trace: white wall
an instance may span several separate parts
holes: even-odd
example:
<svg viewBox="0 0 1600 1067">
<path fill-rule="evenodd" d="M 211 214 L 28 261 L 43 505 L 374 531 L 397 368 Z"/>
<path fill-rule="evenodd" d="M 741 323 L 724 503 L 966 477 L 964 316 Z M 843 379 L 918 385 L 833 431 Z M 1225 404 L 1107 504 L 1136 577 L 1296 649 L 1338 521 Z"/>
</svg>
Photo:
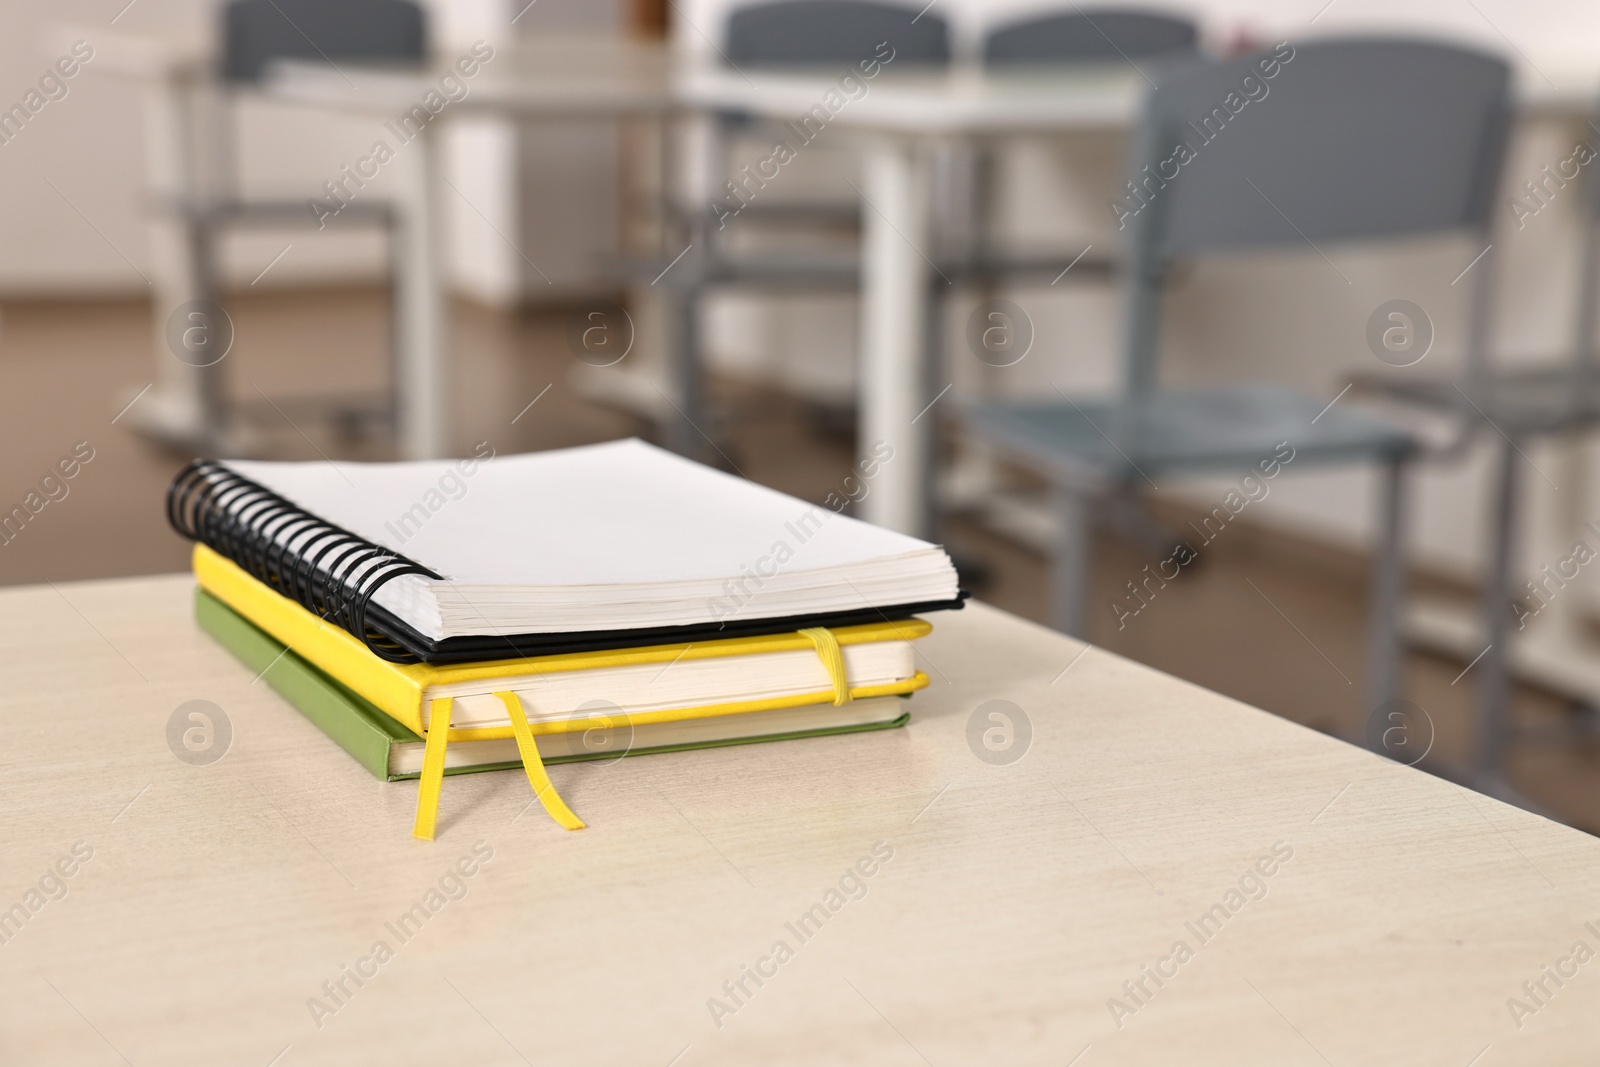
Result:
<svg viewBox="0 0 1600 1067">
<path fill-rule="evenodd" d="M 12 142 L 0 146 L 0 293 L 10 295 L 146 292 L 152 257 L 146 207 L 144 115 L 138 81 L 108 75 L 92 61 L 69 84 L 66 98 L 49 103 Z M 458 288 L 486 302 L 509 302 L 524 295 L 531 258 L 569 292 L 593 288 L 596 264 L 615 231 L 615 136 L 603 131 L 546 132 L 499 119 L 470 119 L 445 129 L 441 156 L 451 185 L 442 201 L 452 274 Z M 383 129 L 375 119 L 343 117 L 256 100 L 238 108 L 241 183 L 248 194 L 301 200 L 321 194 L 322 183 L 368 150 Z M 18 101 L 56 55 L 42 43 L 57 23 L 77 23 L 89 44 L 119 31 L 169 34 L 208 42 L 221 0 L 138 0 L 117 18 L 125 0 L 64 0 L 48 3 L 0 0 L 0 103 Z M 232 236 L 223 251 L 233 281 L 247 284 L 286 246 L 292 248 L 258 283 L 262 288 L 385 276 L 384 244 L 375 234 L 306 230 Z M 616 30 L 622 25 L 622 0 L 542 0 L 516 19 L 524 4 L 505 0 L 425 0 L 436 45 L 443 48 L 552 29 Z M 523 195 L 522 169 L 530 158 L 564 186 L 560 199 Z M 369 192 L 381 197 L 387 176 L 380 171 Z"/>
<path fill-rule="evenodd" d="M 149 259 L 139 202 L 140 185 L 127 179 L 142 172 L 142 115 L 139 102 L 124 83 L 95 75 L 92 64 L 70 82 L 67 98 L 49 103 L 14 140 L 0 146 L 0 290 L 11 292 L 108 291 L 129 292 L 146 287 L 138 271 L 148 271 Z M 57 21 L 106 24 L 116 11 L 95 0 L 66 0 L 46 6 L 21 0 L 0 0 L 0 108 L 17 103 L 56 57 L 39 43 L 48 24 Z M 151 26 L 181 26 L 198 20 L 206 5 L 198 0 L 154 0 L 142 14 Z M 118 24 L 132 22 L 132 12 Z"/>
</svg>

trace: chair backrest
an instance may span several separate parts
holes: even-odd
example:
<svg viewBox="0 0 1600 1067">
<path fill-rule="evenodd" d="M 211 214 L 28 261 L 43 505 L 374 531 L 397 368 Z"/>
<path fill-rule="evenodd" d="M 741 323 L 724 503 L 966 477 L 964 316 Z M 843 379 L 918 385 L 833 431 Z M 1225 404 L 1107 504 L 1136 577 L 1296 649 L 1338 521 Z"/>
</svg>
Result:
<svg viewBox="0 0 1600 1067">
<path fill-rule="evenodd" d="M 1157 12 L 1117 8 L 1076 10 L 1007 23 L 988 33 L 983 44 L 983 61 L 988 65 L 1057 63 L 1176 56 L 1197 51 L 1197 27 L 1189 19 Z"/>
<path fill-rule="evenodd" d="M 422 60 L 426 54 L 426 25 L 421 7 L 411 0 L 230 0 L 223 14 L 223 76 L 232 81 L 256 81 L 269 61 L 285 58 L 337 61 Z"/>
<path fill-rule="evenodd" d="M 734 10 L 727 19 L 723 48 L 724 55 L 733 65 L 851 63 L 885 56 L 877 51 L 881 43 L 889 43 L 895 65 L 950 62 L 950 36 L 947 22 L 930 11 L 872 0 L 779 0 L 771 3 L 757 3 Z"/>
<path fill-rule="evenodd" d="M 1130 179 L 1111 211 L 1130 232 L 1125 382 L 1130 395 L 1153 387 L 1162 274 L 1172 258 L 1215 249 L 1292 245 L 1320 250 L 1322 243 L 1470 231 L 1486 235 L 1509 126 L 1508 67 L 1502 60 L 1481 52 L 1421 40 L 1365 38 L 1280 46 L 1259 56 L 1167 70 L 1149 94 L 1131 150 Z"/>
</svg>

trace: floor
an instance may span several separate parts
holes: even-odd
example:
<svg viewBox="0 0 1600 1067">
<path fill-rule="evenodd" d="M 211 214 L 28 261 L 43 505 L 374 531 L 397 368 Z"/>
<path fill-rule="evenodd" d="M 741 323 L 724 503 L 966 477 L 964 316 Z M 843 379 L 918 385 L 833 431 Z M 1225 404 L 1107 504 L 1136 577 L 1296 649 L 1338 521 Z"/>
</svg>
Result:
<svg viewBox="0 0 1600 1067">
<path fill-rule="evenodd" d="M 82 465 L 71 480 L 46 484 L 52 498 L 0 552 L 0 585 L 173 572 L 185 568 L 187 545 L 166 527 L 162 494 L 171 476 L 189 457 L 157 448 L 132 433 L 122 409 L 152 378 L 152 325 L 148 304 L 107 301 L 0 303 L 0 513 L 20 504 L 61 459 L 77 454 Z M 1204 549 L 1200 562 L 1157 591 L 1139 614 L 1119 620 L 1110 609 L 1092 616 L 1092 641 L 1105 648 L 1331 734 L 1359 738 L 1371 719 L 1363 695 L 1364 561 L 1324 547 L 1285 541 L 1240 521 Z M 294 399 L 309 394 L 382 389 L 385 380 L 386 303 L 376 290 L 252 295 L 230 304 L 238 338 L 224 363 L 231 395 L 257 412 L 263 442 L 282 458 L 389 458 L 382 439 L 353 439 Z M 463 452 L 482 439 L 502 453 L 564 446 L 650 431 L 631 417 L 587 403 L 570 387 L 566 316 L 513 314 L 462 305 L 453 315 L 454 345 L 463 367 L 453 404 Z M 787 396 L 720 382 L 730 459 L 749 477 L 808 499 L 821 500 L 850 472 L 853 448 L 840 423 Z M 1510 783 L 1534 805 L 1567 823 L 1600 834 L 1600 745 L 1525 746 L 1515 758 Z M 953 517 L 943 535 L 956 558 L 972 566 L 968 583 L 977 596 L 1031 619 L 1044 619 L 1045 561 L 965 517 Z M 1413 655 L 1407 662 L 1407 692 L 1436 732 L 1430 756 L 1464 760 L 1471 733 L 1473 675 L 1459 663 Z M 1096 603 L 1107 603 L 1152 560 L 1146 552 L 1107 536 L 1097 547 Z M 1549 723 L 1571 713 L 1561 702 L 1531 691 L 1517 697 L 1518 720 Z"/>
</svg>

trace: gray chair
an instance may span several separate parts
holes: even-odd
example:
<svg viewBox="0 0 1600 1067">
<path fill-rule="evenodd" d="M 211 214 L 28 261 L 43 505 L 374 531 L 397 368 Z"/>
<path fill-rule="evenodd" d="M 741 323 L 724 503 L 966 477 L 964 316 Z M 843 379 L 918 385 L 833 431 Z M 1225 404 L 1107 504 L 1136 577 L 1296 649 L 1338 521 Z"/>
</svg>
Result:
<svg viewBox="0 0 1600 1067">
<path fill-rule="evenodd" d="M 1194 22 L 1180 16 L 1126 8 L 1077 9 L 1073 11 L 1028 18 L 1001 26 L 989 32 L 983 43 L 983 62 L 990 67 L 1014 64 L 1047 64 L 1101 60 L 1112 61 L 1176 56 L 1197 51 L 1198 35 Z"/>
<path fill-rule="evenodd" d="M 674 415 L 663 431 L 670 448 L 712 464 L 726 460 L 712 438 L 718 431 L 707 423 L 701 362 L 700 302 L 709 289 L 731 287 L 768 291 L 852 291 L 858 286 L 859 264 L 853 249 L 839 253 L 733 252 L 727 248 L 704 205 L 695 204 L 684 213 L 685 240 L 698 251 L 668 276 L 670 306 L 666 349 L 677 396 Z M 873 57 L 882 41 L 891 44 L 894 67 L 946 65 L 951 55 L 949 25 L 936 13 L 905 5 L 866 0 L 780 0 L 748 4 L 729 13 L 719 51 L 737 70 L 793 66 L 846 68 Z M 754 203 L 738 212 L 740 231 L 784 227 L 852 233 L 860 226 L 860 204 L 806 202 Z M 713 153 L 729 171 L 727 144 L 731 136 L 761 130 L 760 120 L 735 111 L 715 115 Z M 655 274 L 666 264 L 644 263 L 639 274 Z"/>
<path fill-rule="evenodd" d="M 944 20 L 926 9 L 866 0 L 781 0 L 751 4 L 729 14 L 721 52 L 735 67 L 846 64 L 872 57 L 880 41 L 894 46 L 896 67 L 946 64 L 951 58 L 950 32 Z M 667 430 L 669 441 L 680 451 L 713 461 L 715 455 L 700 424 L 704 416 L 697 302 L 710 287 L 852 292 L 858 287 L 859 265 L 855 254 L 734 254 L 723 250 L 700 210 L 689 215 L 689 241 L 706 251 L 694 269 L 677 272 L 670 355 L 679 396 L 679 421 Z M 1197 34 L 1193 23 L 1156 13 L 1100 9 L 1050 16 L 1010 24 L 992 34 L 985 45 L 986 63 L 1032 62 L 1069 63 L 1104 58 L 1109 44 L 1125 58 L 1170 58 L 1193 50 Z M 1073 264 L 1073 282 L 1103 280 L 1111 276 L 1112 260 L 1103 256 L 998 254 L 986 241 L 987 153 L 980 152 L 976 164 L 976 239 L 954 255 L 939 257 L 939 296 L 946 282 L 990 287 L 1005 279 L 1032 278 L 1048 283 Z M 740 225 L 855 231 L 860 223 L 860 204 L 754 203 L 740 212 Z M 718 117 L 718 136 L 724 138 L 756 127 L 751 117 L 730 113 Z"/>
<path fill-rule="evenodd" d="M 235 83 L 257 82 L 271 60 L 290 58 L 313 60 L 368 62 L 395 60 L 420 61 L 426 54 L 426 26 L 421 8 L 410 0 L 232 0 L 225 8 L 223 26 L 223 75 Z"/>
<path fill-rule="evenodd" d="M 1486 436 L 1496 448 L 1494 480 L 1489 503 L 1489 555 L 1479 609 L 1487 648 L 1477 669 L 1477 726 L 1471 766 L 1467 770 L 1475 785 L 1513 802 L 1530 805 L 1504 784 L 1507 753 L 1518 738 L 1593 739 L 1600 708 L 1590 696 L 1587 719 L 1572 723 L 1573 729 L 1521 730 L 1511 717 L 1512 677 L 1511 651 L 1518 629 L 1511 626 L 1517 598 L 1513 579 L 1519 543 L 1518 517 L 1528 462 L 1522 447 L 1534 438 L 1575 437 L 1600 425 L 1600 366 L 1595 335 L 1600 283 L 1600 175 L 1591 172 L 1585 181 L 1581 212 L 1583 232 L 1578 294 L 1571 353 L 1564 361 L 1513 370 L 1493 367 L 1482 344 L 1470 348 L 1463 375 L 1443 378 L 1413 370 L 1363 377 L 1358 384 L 1433 413 L 1454 414 L 1467 431 L 1462 441 Z M 1479 287 L 1487 287 L 1493 261 L 1492 252 L 1477 269 Z M 1475 312 L 1485 314 L 1489 301 L 1475 293 Z M 1562 492 L 1579 494 L 1584 490 L 1567 486 Z M 1580 508 L 1571 507 L 1575 520 Z"/>
<path fill-rule="evenodd" d="M 275 59 L 299 59 L 317 62 L 421 62 L 427 51 L 426 23 L 420 6 L 412 0 L 231 0 L 222 11 L 216 106 L 192 130 L 194 153 L 202 159 L 205 182 L 186 202 L 167 205 L 183 222 L 199 288 L 193 297 L 219 304 L 223 301 L 216 245 L 224 232 L 236 230 L 302 229 L 315 225 L 376 227 L 390 233 L 397 222 L 390 205 L 378 199 L 355 199 L 322 221 L 308 209 L 306 200 L 251 199 L 238 192 L 232 98 L 250 91 Z M 234 420 L 251 413 L 269 419 L 287 410 L 312 418 L 328 415 L 347 430 L 358 431 L 371 424 L 393 424 L 393 391 L 381 398 L 314 397 L 232 406 L 224 399 L 221 364 L 206 368 L 202 395 L 210 442 L 195 442 L 211 448 L 228 448 L 236 436 L 228 429 Z"/>
<path fill-rule="evenodd" d="M 880 57 L 879 48 L 884 43 L 891 45 L 895 68 L 943 66 L 951 60 L 950 31 L 945 20 L 933 12 L 875 0 L 759 0 L 730 12 L 725 26 L 721 54 L 735 68 L 850 66 Z M 778 205 L 754 204 L 740 212 L 742 222 L 755 219 L 809 226 L 819 223 L 854 227 L 859 221 L 859 205 L 851 204 L 843 210 L 834 205 L 801 203 Z M 761 125 L 754 117 L 730 111 L 717 116 L 723 137 Z"/>
<path fill-rule="evenodd" d="M 875 0 L 759 0 L 729 13 L 720 53 L 734 68 L 853 66 L 862 61 L 881 58 L 880 47 L 886 42 L 892 49 L 895 68 L 943 66 L 951 59 L 950 31 L 945 20 L 933 12 Z M 752 204 L 740 212 L 741 222 L 764 221 L 804 226 L 824 225 L 855 227 L 859 222 L 859 205 L 799 204 Z M 761 125 L 755 118 L 736 112 L 725 112 L 717 116 L 721 138 Z M 812 265 L 823 268 L 821 277 L 842 278 L 835 263 Z M 802 272 L 807 278 L 819 275 L 817 269 Z"/>
<path fill-rule="evenodd" d="M 1279 247 L 1318 249 L 1325 243 L 1463 232 L 1485 235 L 1508 127 L 1507 66 L 1495 57 L 1450 46 L 1402 39 L 1347 39 L 1305 44 L 1263 80 L 1260 56 L 1168 71 L 1148 95 L 1131 150 L 1129 173 L 1142 195 L 1127 202 L 1127 255 L 1123 382 L 1120 396 L 985 404 L 970 409 L 965 422 L 976 434 L 1049 479 L 1057 495 L 1062 532 L 1054 563 L 1052 599 L 1055 624 L 1071 633 L 1084 633 L 1096 499 L 1137 494 L 1148 481 L 1204 472 L 1234 472 L 1272 457 L 1282 441 L 1294 449 L 1295 470 L 1315 464 L 1373 462 L 1382 467 L 1381 516 L 1372 598 L 1370 696 L 1374 707 L 1395 696 L 1399 680 L 1398 608 L 1403 590 L 1403 470 L 1419 446 L 1409 433 L 1350 407 L 1268 384 L 1176 390 L 1157 387 L 1162 288 L 1176 263 L 1208 252 Z M 1226 103 L 1263 90 L 1267 95 L 1232 112 Z M 1180 141 L 1191 146 L 1191 159 L 1173 164 Z"/>
<path fill-rule="evenodd" d="M 1198 31 L 1193 21 L 1177 16 L 1131 8 L 1107 7 L 1030 17 L 1000 25 L 986 33 L 981 49 L 983 65 L 990 71 L 1057 69 L 1081 64 L 1154 62 L 1164 64 L 1193 59 L 1197 53 Z M 987 285 L 1015 277 L 1053 280 L 1071 262 L 1074 282 L 1105 280 L 1114 274 L 1114 258 L 1102 254 L 1074 261 L 1077 249 L 1064 256 L 1008 253 L 994 248 L 991 243 L 995 152 L 993 145 L 982 142 L 970 160 L 972 189 L 970 201 L 971 232 L 965 249 L 940 269 L 954 281 Z"/>
<path fill-rule="evenodd" d="M 944 64 L 950 60 L 949 30 L 944 19 L 923 9 L 869 0 L 779 0 L 742 7 L 729 14 L 722 51 L 732 65 L 814 65 L 824 63 L 851 63 L 872 58 L 877 45 L 887 40 L 895 50 L 895 62 Z"/>
<path fill-rule="evenodd" d="M 993 73 L 1031 75 L 1090 65 L 1136 68 L 1194 60 L 1198 51 L 1198 30 L 1191 20 L 1157 11 L 1118 7 L 1074 9 L 1027 17 L 992 28 L 983 39 L 981 54 L 985 69 Z M 966 288 L 974 308 L 994 301 L 1001 283 L 1100 284 L 1116 279 L 1118 264 L 1114 251 L 1085 239 L 1061 243 L 1071 248 L 1060 255 L 1048 250 L 1003 248 L 994 240 L 1000 139 L 981 139 L 953 163 L 964 177 L 965 195 L 951 214 L 966 221 L 964 232 L 953 242 L 952 263 L 940 267 L 947 277 Z M 966 447 L 956 481 L 966 486 L 961 499 L 948 502 L 955 508 L 977 505 L 980 511 L 995 505 L 998 488 L 997 471 L 990 455 Z M 1164 534 L 1144 515 L 1130 510 L 1125 516 L 1130 533 L 1158 545 Z M 987 370 L 978 386 L 978 395 L 988 397 L 999 380 L 993 370 Z M 937 367 L 944 357 L 937 333 L 930 332 L 930 364 Z M 937 528 L 940 509 L 934 508 L 928 524 Z"/>
</svg>

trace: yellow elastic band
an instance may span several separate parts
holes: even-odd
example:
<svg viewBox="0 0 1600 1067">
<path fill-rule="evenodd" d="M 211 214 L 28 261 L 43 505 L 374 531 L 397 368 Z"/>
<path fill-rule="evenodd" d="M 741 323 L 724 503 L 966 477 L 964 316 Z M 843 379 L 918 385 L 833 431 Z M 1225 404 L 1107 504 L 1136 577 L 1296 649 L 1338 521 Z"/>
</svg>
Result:
<svg viewBox="0 0 1600 1067">
<path fill-rule="evenodd" d="M 827 627 L 803 628 L 797 632 L 811 641 L 830 677 L 834 690 L 833 705 L 843 705 L 851 699 L 842 651 L 835 635 Z"/>
<path fill-rule="evenodd" d="M 433 700 L 430 726 L 425 739 L 424 758 L 419 783 L 419 792 L 413 832 L 414 838 L 434 840 L 437 812 L 442 783 L 453 698 L 446 697 Z"/>
<path fill-rule="evenodd" d="M 556 791 L 546 772 L 519 698 L 514 692 L 501 691 L 495 693 L 507 709 L 527 776 L 536 796 L 546 811 L 555 821 L 568 830 L 583 830 L 586 826 L 568 807 Z"/>
</svg>

